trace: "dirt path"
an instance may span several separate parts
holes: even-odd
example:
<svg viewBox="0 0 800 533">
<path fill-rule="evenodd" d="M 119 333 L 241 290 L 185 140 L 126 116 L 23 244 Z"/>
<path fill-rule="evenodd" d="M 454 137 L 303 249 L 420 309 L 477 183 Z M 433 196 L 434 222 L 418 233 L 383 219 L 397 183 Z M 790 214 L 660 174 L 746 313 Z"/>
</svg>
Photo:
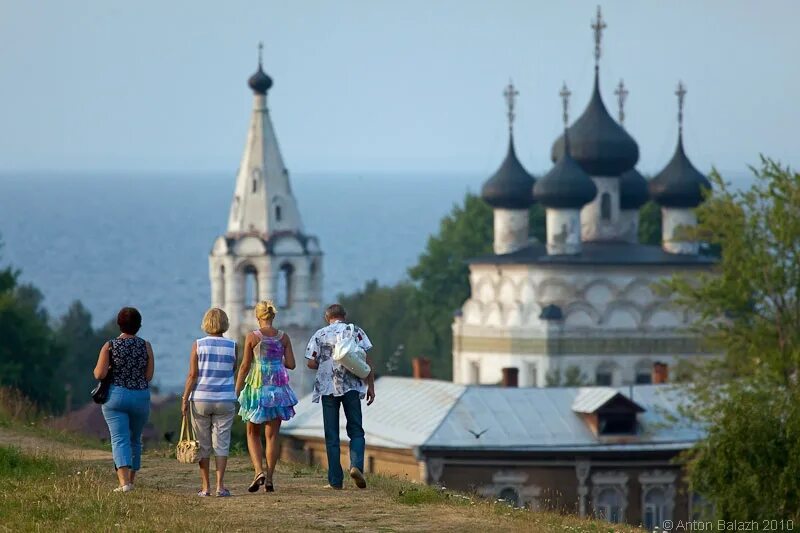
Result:
<svg viewBox="0 0 800 533">
<path fill-rule="evenodd" d="M 152 504 L 174 507 L 176 513 L 190 513 L 198 516 L 197 530 L 251 531 L 255 530 L 309 531 L 540 531 L 533 524 L 487 512 L 487 506 L 456 505 L 437 503 L 410 505 L 397 501 L 397 495 L 390 482 L 378 479 L 366 490 L 359 490 L 349 483 L 342 492 L 325 489 L 326 479 L 320 471 L 281 463 L 275 477 L 276 492 L 251 494 L 245 491 L 253 476 L 253 470 L 247 457 L 231 457 L 225 480 L 234 496 L 230 498 L 200 498 L 195 495 L 199 488 L 199 476 L 196 466 L 179 464 L 177 460 L 149 453 L 143 459 L 143 467 L 137 478 L 136 498 L 152 499 Z M 14 432 L 0 428 L 0 444 L 17 446 L 27 451 L 49 454 L 81 463 L 80 468 L 93 467 L 104 476 L 107 471 L 109 491 L 115 483 L 109 451 L 84 449 Z"/>
<path fill-rule="evenodd" d="M 80 461 L 111 461 L 111 453 L 103 450 L 81 448 L 73 445 L 66 444 L 36 436 L 23 434 L 0 428 L 0 445 L 13 446 L 32 453 L 41 453 L 64 459 Z"/>
</svg>

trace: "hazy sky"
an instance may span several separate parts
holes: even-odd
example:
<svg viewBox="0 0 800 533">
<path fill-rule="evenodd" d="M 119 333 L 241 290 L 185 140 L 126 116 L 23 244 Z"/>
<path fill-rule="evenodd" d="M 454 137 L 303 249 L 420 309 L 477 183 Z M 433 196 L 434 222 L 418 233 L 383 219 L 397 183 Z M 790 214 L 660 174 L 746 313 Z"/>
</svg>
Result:
<svg viewBox="0 0 800 533">
<path fill-rule="evenodd" d="M 587 103 L 592 81 L 593 37 L 589 26 L 598 2 L 513 0 L 333 1 L 36 1 L 0 0 L 0 171 L 35 170 L 185 172 L 236 172 L 252 103 L 246 81 L 256 67 L 256 42 L 265 41 L 265 69 L 276 81 L 268 100 L 286 163 L 292 172 L 429 172 L 492 173 L 505 154 L 506 132 L 502 91 L 510 76 L 520 91 L 516 136 L 519 156 L 532 172 L 547 170 L 550 145 L 560 130 L 559 86 L 565 80 L 573 91 L 572 116 L 577 117 Z M 687 152 L 700 169 L 741 170 L 762 152 L 797 165 L 800 116 L 797 22 L 800 2 L 712 0 L 602 2 L 606 22 L 600 84 L 606 104 L 616 117 L 615 85 L 622 76 L 629 90 L 626 125 L 640 144 L 640 171 L 658 171 L 673 153 L 677 129 L 675 86 L 680 78 L 687 86 L 685 133 Z"/>
</svg>

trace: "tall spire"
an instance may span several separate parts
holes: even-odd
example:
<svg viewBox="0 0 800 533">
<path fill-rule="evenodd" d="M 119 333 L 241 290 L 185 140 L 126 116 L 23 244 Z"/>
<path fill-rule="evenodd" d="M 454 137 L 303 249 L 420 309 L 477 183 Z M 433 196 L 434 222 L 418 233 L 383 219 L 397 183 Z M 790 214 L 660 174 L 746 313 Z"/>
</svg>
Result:
<svg viewBox="0 0 800 533">
<path fill-rule="evenodd" d="M 503 93 L 507 106 L 507 115 L 509 131 L 509 134 L 513 136 L 513 123 L 515 119 L 515 108 L 516 98 L 519 94 L 519 93 L 514 86 L 512 80 L 509 80 L 509 83 Z"/>
<path fill-rule="evenodd" d="M 594 56 L 595 54 L 595 70 L 599 70 L 599 60 L 601 56 L 602 32 L 607 26 L 602 17 L 601 7 L 598 4 L 597 8 L 596 19 L 592 22 L 591 27 L 594 31 L 595 49 Z"/>
<path fill-rule="evenodd" d="M 258 47 L 258 61 L 259 69 L 263 69 L 263 42 L 259 40 Z"/>
<path fill-rule="evenodd" d="M 682 140 L 683 114 L 684 100 L 687 92 L 685 87 L 681 80 L 679 82 L 675 93 L 678 98 L 678 117 L 679 135 L 679 139 Z"/>
<path fill-rule="evenodd" d="M 624 108 L 625 102 L 629 93 L 629 91 L 625 87 L 624 82 L 621 78 L 617 87 L 614 92 L 617 97 L 618 104 L 619 110 L 619 121 L 621 125 L 624 125 L 624 121 L 625 117 Z"/>
<path fill-rule="evenodd" d="M 562 105 L 563 113 L 562 117 L 564 126 L 565 154 L 569 155 L 568 121 L 569 116 L 568 115 L 569 97 L 570 99 L 571 93 L 564 81 L 559 94 L 562 100 Z"/>
</svg>

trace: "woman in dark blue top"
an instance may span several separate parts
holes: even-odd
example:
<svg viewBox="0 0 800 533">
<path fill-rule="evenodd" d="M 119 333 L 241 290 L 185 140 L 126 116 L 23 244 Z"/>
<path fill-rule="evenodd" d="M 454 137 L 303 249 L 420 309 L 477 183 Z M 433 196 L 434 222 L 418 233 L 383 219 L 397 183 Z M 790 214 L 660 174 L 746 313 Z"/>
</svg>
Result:
<svg viewBox="0 0 800 533">
<path fill-rule="evenodd" d="M 100 352 L 94 372 L 95 378 L 102 379 L 111 371 L 112 381 L 107 402 L 103 404 L 102 411 L 110 431 L 113 457 L 120 485 L 114 492 L 128 492 L 133 489 L 136 472 L 140 469 L 142 445 L 141 434 L 149 416 L 150 406 L 149 383 L 154 375 L 154 358 L 151 344 L 136 335 L 141 326 L 142 319 L 139 311 L 131 307 L 126 307 L 119 311 L 117 320 L 121 333 L 118 337 L 104 344 Z"/>
</svg>

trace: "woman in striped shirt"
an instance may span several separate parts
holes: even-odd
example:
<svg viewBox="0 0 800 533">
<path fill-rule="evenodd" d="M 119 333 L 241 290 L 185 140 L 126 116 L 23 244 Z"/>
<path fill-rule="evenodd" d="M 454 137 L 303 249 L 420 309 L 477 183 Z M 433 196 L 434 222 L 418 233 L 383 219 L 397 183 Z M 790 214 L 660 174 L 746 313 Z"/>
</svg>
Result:
<svg viewBox="0 0 800 533">
<path fill-rule="evenodd" d="M 234 375 L 236 364 L 236 342 L 222 337 L 229 327 L 228 317 L 220 308 L 213 308 L 208 310 L 204 316 L 201 327 L 208 335 L 193 342 L 190 358 L 190 367 L 185 386 L 182 404 L 182 412 L 185 417 L 191 408 L 192 423 L 200 448 L 200 469 L 202 486 L 197 496 L 211 496 L 209 479 L 210 457 L 213 448 L 216 465 L 216 496 L 221 497 L 231 496 L 224 484 L 224 475 L 229 451 L 231 430 L 236 410 L 236 401 Z"/>
</svg>

